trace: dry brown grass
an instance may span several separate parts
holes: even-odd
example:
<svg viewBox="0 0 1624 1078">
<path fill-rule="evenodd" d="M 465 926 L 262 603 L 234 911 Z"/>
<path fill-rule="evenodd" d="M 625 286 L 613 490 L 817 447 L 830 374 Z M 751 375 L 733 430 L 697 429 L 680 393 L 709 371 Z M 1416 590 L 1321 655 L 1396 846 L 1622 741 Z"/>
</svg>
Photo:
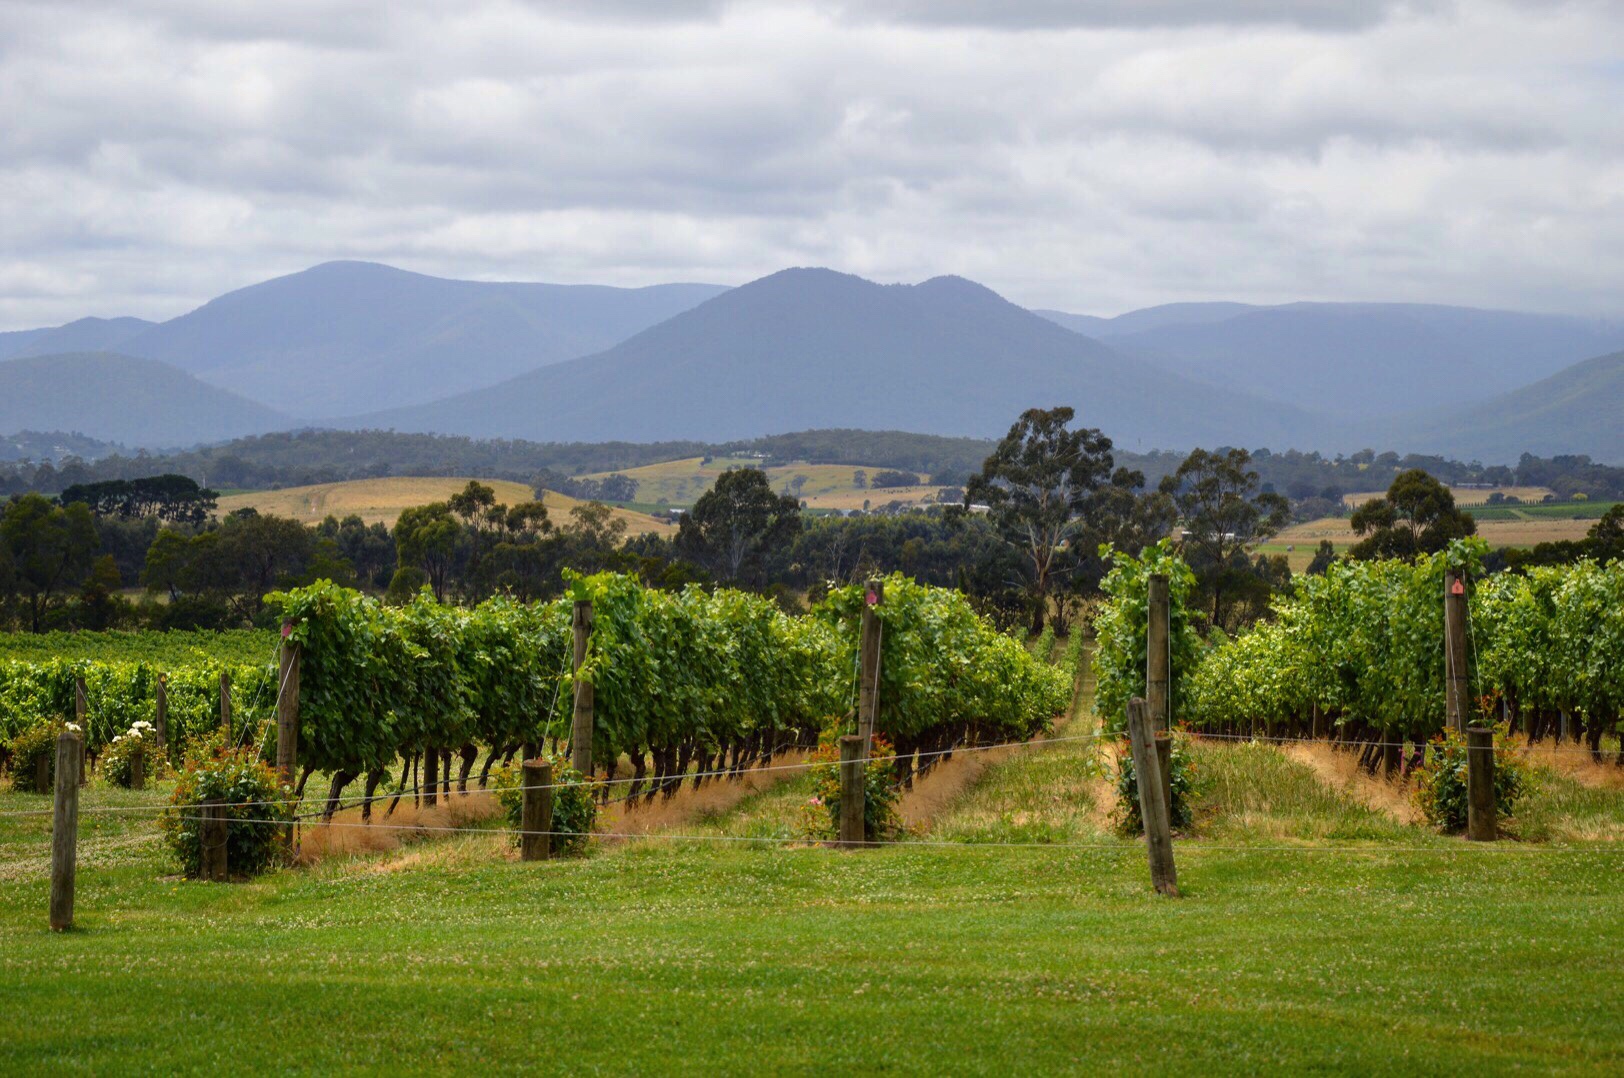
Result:
<svg viewBox="0 0 1624 1078">
<path fill-rule="evenodd" d="M 675 829 L 704 817 L 718 815 L 732 809 L 747 797 L 804 774 L 800 769 L 746 771 L 740 779 L 707 780 L 700 789 L 693 789 L 692 780 L 685 780 L 680 790 L 668 798 L 658 794 L 651 804 L 641 797 L 634 803 L 620 803 L 607 806 L 599 813 L 597 830 L 611 833 L 630 834 L 647 834 Z M 806 753 L 791 752 L 774 756 L 771 766 L 788 768 L 805 762 Z M 619 787 L 621 797 L 628 787 Z"/>
<path fill-rule="evenodd" d="M 1616 751 L 1606 751 L 1602 762 L 1596 761 L 1587 750 L 1579 752 L 1580 746 L 1572 742 L 1563 742 L 1560 746 L 1550 741 L 1528 747 L 1520 736 L 1514 736 L 1507 741 L 1512 747 L 1525 750 L 1530 763 L 1547 768 L 1556 773 L 1588 787 L 1605 790 L 1624 791 L 1624 769 L 1612 762 L 1616 755 Z"/>
<path fill-rule="evenodd" d="M 431 829 L 478 826 L 500 816 L 502 809 L 494 794 L 488 791 L 471 792 L 466 796 L 454 793 L 431 808 L 416 806 L 404 797 L 393 814 L 386 817 L 388 799 L 374 805 L 372 826 L 363 825 L 359 806 L 335 813 L 331 827 L 317 818 L 300 825 L 298 864 L 312 864 L 335 858 L 353 858 L 362 855 L 393 851 L 416 839 L 448 836 L 452 833 Z"/>
<path fill-rule="evenodd" d="M 1420 824 L 1423 818 L 1410 797 L 1411 788 L 1401 780 L 1380 775 L 1373 775 L 1360 766 L 1358 753 L 1341 751 L 1327 743 L 1288 744 L 1282 748 L 1288 758 L 1309 768 L 1319 780 L 1330 788 L 1371 809 L 1385 814 L 1404 824 Z"/>
<path fill-rule="evenodd" d="M 1493 547 L 1530 547 L 1540 542 L 1582 539 L 1595 521 L 1584 520 L 1539 518 L 1530 520 L 1478 521 L 1478 534 Z M 1361 538 L 1352 528 L 1348 517 L 1327 517 L 1291 526 L 1278 533 L 1262 548 L 1269 552 L 1283 552 L 1286 545 L 1293 545 L 1305 565 L 1322 539 L 1328 539 L 1340 550 L 1352 545 Z"/>
<path fill-rule="evenodd" d="M 369 524 L 382 523 L 391 528 L 404 509 L 447 499 L 467 486 L 468 477 L 389 477 L 271 490 L 226 496 L 219 499 L 218 511 L 222 515 L 246 507 L 312 524 L 332 515 L 342 518 L 353 513 Z M 673 535 L 675 526 L 643 513 L 614 507 L 612 517 L 626 522 L 628 535 L 649 533 Z M 525 484 L 509 481 L 480 479 L 495 490 L 497 502 L 510 505 L 533 500 L 535 492 Z M 568 523 L 570 510 L 580 501 L 548 490 L 543 500 L 554 523 Z"/>
<path fill-rule="evenodd" d="M 1009 747 L 984 751 L 959 752 L 935 765 L 925 776 L 915 778 L 912 789 L 904 791 L 897 804 L 898 815 L 907 828 L 925 827 L 950 806 L 990 768 L 1024 750 L 1017 747 Z"/>
<path fill-rule="evenodd" d="M 1449 487 L 1457 506 L 1471 506 L 1487 504 L 1490 495 L 1497 492 L 1508 497 L 1515 497 L 1526 503 L 1537 504 L 1545 497 L 1553 493 L 1550 488 L 1539 486 L 1511 486 L 1490 489 Z M 1386 491 L 1382 490 L 1344 494 L 1343 503 L 1351 508 L 1355 508 L 1371 500 L 1385 496 Z"/>
</svg>

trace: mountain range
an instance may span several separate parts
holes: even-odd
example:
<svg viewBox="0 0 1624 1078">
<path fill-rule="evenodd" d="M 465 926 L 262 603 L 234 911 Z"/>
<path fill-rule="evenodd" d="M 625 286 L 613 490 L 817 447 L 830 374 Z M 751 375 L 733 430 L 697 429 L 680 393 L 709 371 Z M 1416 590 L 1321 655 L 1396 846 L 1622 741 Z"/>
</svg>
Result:
<svg viewBox="0 0 1624 1078">
<path fill-rule="evenodd" d="M 980 436 L 1000 435 L 1021 411 L 1039 404 L 1071 403 L 1085 423 L 1106 428 L 1123 444 L 1148 448 L 1179 438 L 1206 445 L 1248 433 L 1277 444 L 1306 427 L 1307 415 L 1129 361 L 1091 338 L 1068 331 L 961 277 L 938 277 L 916 285 L 882 285 L 825 269 L 790 269 L 738 287 L 598 354 L 544 367 L 496 385 L 425 406 L 366 415 L 354 421 L 360 426 L 546 440 L 607 440 L 734 439 L 831 425 Z"/>
<path fill-rule="evenodd" d="M 305 425 L 557 440 L 733 439 L 807 428 L 847 427 L 980 436 L 999 435 L 1023 408 L 1067 403 L 1130 450 L 1229 444 L 1343 451 L 1370 446 L 1510 461 L 1526 450 L 1624 461 L 1624 377 L 1619 373 L 1624 322 L 1417 304 L 1169 304 L 1105 318 L 1020 308 L 973 281 L 943 276 L 914 285 L 883 285 L 824 269 L 789 269 L 736 288 L 692 283 L 630 288 L 447 280 L 368 263 L 336 262 L 235 290 L 167 322 L 89 317 L 57 327 L 0 333 L 0 431 L 56 429 L 158 449 Z"/>
</svg>

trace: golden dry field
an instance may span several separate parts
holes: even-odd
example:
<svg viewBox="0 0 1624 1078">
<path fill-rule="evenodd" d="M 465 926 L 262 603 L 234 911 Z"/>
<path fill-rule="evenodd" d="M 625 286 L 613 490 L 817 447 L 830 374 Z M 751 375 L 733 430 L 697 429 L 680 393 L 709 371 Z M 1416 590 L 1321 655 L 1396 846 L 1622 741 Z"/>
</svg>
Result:
<svg viewBox="0 0 1624 1078">
<path fill-rule="evenodd" d="M 470 480 L 465 477 L 389 477 L 243 493 L 220 498 L 218 511 L 222 515 L 245 507 L 314 524 L 327 516 L 359 515 L 366 523 L 382 523 L 391 527 L 404 509 L 446 499 L 463 489 Z M 612 511 L 615 518 L 627 521 L 628 534 L 674 534 L 675 526 L 642 513 L 617 508 Z M 532 488 L 516 481 L 481 480 L 495 490 L 497 501 L 509 505 L 534 499 Z M 554 524 L 566 524 L 570 509 L 581 502 L 549 490 L 544 500 Z"/>
<path fill-rule="evenodd" d="M 861 509 L 866 498 L 873 506 L 897 500 L 912 504 L 932 503 L 939 488 L 930 485 L 879 489 L 859 488 L 854 485 L 854 474 L 861 470 L 871 477 L 884 468 L 847 465 L 793 463 L 769 467 L 764 470 L 775 492 L 791 493 L 791 484 L 798 475 L 806 479 L 797 494 L 812 509 Z M 712 457 L 708 463 L 703 458 L 695 457 L 624 470 L 618 473 L 596 473 L 581 478 L 601 479 L 610 474 L 621 474 L 638 481 L 637 503 L 690 506 L 713 485 L 717 477 L 730 468 L 753 467 L 760 462 L 748 457 Z"/>
<path fill-rule="evenodd" d="M 1540 486 L 1512 486 L 1490 489 L 1453 487 L 1449 488 L 1458 506 L 1473 506 L 1487 504 L 1490 494 L 1499 493 L 1507 497 L 1515 497 L 1524 503 L 1537 504 L 1545 497 L 1553 493 L 1549 488 Z M 1350 509 L 1385 495 L 1385 490 L 1344 494 L 1343 501 Z"/>
<path fill-rule="evenodd" d="M 1259 546 L 1257 551 L 1272 555 L 1285 553 L 1293 572 L 1303 572 L 1312 559 L 1321 540 L 1330 539 L 1339 553 L 1355 544 L 1359 538 L 1345 517 L 1326 517 L 1292 526 L 1280 532 L 1269 542 Z M 1594 520 L 1537 519 L 1508 521 L 1478 521 L 1478 534 L 1493 547 L 1531 547 L 1541 542 L 1584 539 Z"/>
</svg>

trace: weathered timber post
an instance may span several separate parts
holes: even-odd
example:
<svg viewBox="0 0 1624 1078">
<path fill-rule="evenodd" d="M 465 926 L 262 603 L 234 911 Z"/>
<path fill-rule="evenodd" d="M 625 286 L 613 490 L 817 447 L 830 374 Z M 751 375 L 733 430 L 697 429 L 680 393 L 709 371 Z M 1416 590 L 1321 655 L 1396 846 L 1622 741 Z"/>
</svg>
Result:
<svg viewBox="0 0 1624 1078">
<path fill-rule="evenodd" d="M 1159 763 L 1153 746 L 1147 704 L 1142 698 L 1134 697 L 1128 703 L 1128 720 L 1141 814 L 1144 826 L 1152 884 L 1158 893 L 1175 897 L 1179 896 L 1166 801 L 1160 796 L 1161 780 Z"/>
<path fill-rule="evenodd" d="M 42 795 L 52 792 L 51 777 L 51 758 L 46 754 L 42 753 L 36 759 L 36 768 L 34 782 L 35 792 Z"/>
<path fill-rule="evenodd" d="M 1467 599 L 1463 570 L 1451 569 L 1445 573 L 1445 641 L 1447 725 L 1460 733 L 1465 730 L 1468 707 L 1467 644 Z"/>
<path fill-rule="evenodd" d="M 88 699 L 86 681 L 83 676 L 75 676 L 75 722 L 82 735 L 79 745 L 80 756 L 78 773 L 78 780 L 81 785 L 88 783 L 89 776 L 86 755 L 89 731 L 88 726 Z"/>
<path fill-rule="evenodd" d="M 866 585 L 860 623 L 858 720 L 857 733 L 862 740 L 862 756 L 869 755 L 878 709 L 882 654 L 882 626 L 878 614 L 878 608 L 883 602 L 883 582 L 876 579 Z"/>
<path fill-rule="evenodd" d="M 528 759 L 521 765 L 522 793 L 520 853 L 522 861 L 546 860 L 550 857 L 553 804 L 553 771 L 551 763 L 542 760 Z"/>
<path fill-rule="evenodd" d="M 135 790 L 143 790 L 145 783 L 145 748 L 138 744 L 132 751 L 130 759 L 130 789 Z"/>
<path fill-rule="evenodd" d="M 1169 578 L 1164 574 L 1153 574 L 1148 578 L 1147 601 L 1146 700 L 1154 733 L 1163 733 L 1171 729 L 1169 636 L 1170 630 L 1170 601 Z"/>
<path fill-rule="evenodd" d="M 168 733 L 167 728 L 167 673 L 158 673 L 155 687 L 155 705 L 154 726 L 157 751 L 161 757 L 167 758 Z"/>
<path fill-rule="evenodd" d="M 593 772 L 592 747 L 594 720 L 594 685 L 578 675 L 586 659 L 588 643 L 594 624 L 592 600 L 578 600 L 574 603 L 572 619 L 573 649 L 573 669 L 577 675 L 575 679 L 571 735 L 571 765 L 589 779 Z"/>
<path fill-rule="evenodd" d="M 1160 786 L 1164 802 L 1166 806 L 1170 825 L 1172 820 L 1171 763 L 1172 735 L 1168 732 L 1156 732 L 1154 736 L 1154 746 L 1160 774 Z"/>
<path fill-rule="evenodd" d="M 55 749 L 55 782 L 54 791 L 49 922 L 52 930 L 63 931 L 71 928 L 73 923 L 77 851 L 79 772 L 83 762 L 83 736 L 64 730 L 58 737 Z"/>
<path fill-rule="evenodd" d="M 847 848 L 862 848 L 865 838 L 864 816 L 865 812 L 865 740 L 859 735 L 842 735 L 839 740 L 840 807 L 838 837 L 838 845 Z"/>
<path fill-rule="evenodd" d="M 211 882 L 224 882 L 228 880 L 227 842 L 228 838 L 225 804 L 215 798 L 203 801 L 201 808 L 200 843 L 202 858 L 202 877 Z"/>
<path fill-rule="evenodd" d="M 220 725 L 227 733 L 227 746 L 234 744 L 235 736 L 233 725 L 231 690 L 231 678 L 229 672 L 222 671 L 219 676 L 219 703 Z"/>
<path fill-rule="evenodd" d="M 290 619 L 283 619 L 281 630 L 281 646 L 278 676 L 276 765 L 282 783 L 289 786 L 294 783 L 297 766 L 297 744 L 299 731 L 300 645 L 291 639 L 293 624 Z"/>
<path fill-rule="evenodd" d="M 1468 816 L 1467 839 L 1475 841 L 1495 841 L 1497 837 L 1497 810 L 1495 790 L 1495 762 L 1493 752 L 1493 732 L 1488 728 L 1473 726 L 1466 729 L 1468 773 Z"/>
</svg>

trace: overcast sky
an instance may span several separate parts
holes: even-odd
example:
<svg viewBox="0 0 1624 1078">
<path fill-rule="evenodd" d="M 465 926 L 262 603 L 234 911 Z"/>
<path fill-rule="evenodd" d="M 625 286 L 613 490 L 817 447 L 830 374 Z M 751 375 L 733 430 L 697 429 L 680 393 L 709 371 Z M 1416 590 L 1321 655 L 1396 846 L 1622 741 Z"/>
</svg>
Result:
<svg viewBox="0 0 1624 1078">
<path fill-rule="evenodd" d="M 844 4 L 478 0 L 45 0 L 2 0 L 0 17 L 0 329 L 56 323 L 87 314 L 170 318 L 223 291 L 334 258 L 369 259 L 443 276 L 631 285 L 680 280 L 736 284 L 789 265 L 826 265 L 888 282 L 962 273 L 1023 304 L 1102 314 L 1173 300 L 1388 299 L 1624 315 L 1624 1 L 1360 0 L 857 0 Z"/>
</svg>

